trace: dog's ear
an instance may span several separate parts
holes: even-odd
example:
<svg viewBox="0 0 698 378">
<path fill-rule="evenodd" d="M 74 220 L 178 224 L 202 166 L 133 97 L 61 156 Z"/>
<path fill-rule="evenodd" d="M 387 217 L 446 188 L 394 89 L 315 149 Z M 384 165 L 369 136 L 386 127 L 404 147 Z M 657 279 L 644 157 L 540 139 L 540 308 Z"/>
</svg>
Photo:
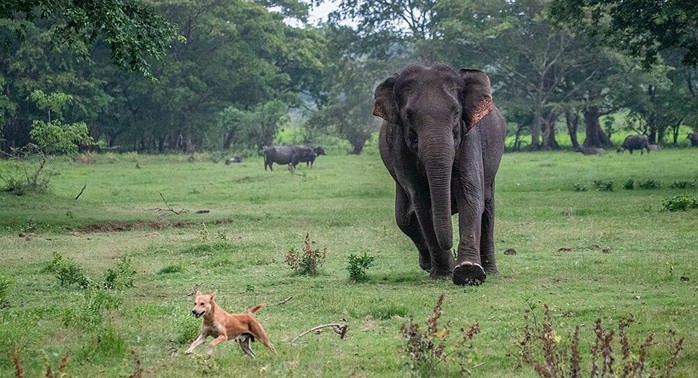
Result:
<svg viewBox="0 0 698 378">
<path fill-rule="evenodd" d="M 198 288 L 195 293 L 195 296 L 198 296 L 203 295 L 203 294 Z"/>
<path fill-rule="evenodd" d="M 212 300 L 215 298 L 216 292 L 217 291 L 213 291 L 212 293 L 211 291 L 210 298 Z"/>
</svg>

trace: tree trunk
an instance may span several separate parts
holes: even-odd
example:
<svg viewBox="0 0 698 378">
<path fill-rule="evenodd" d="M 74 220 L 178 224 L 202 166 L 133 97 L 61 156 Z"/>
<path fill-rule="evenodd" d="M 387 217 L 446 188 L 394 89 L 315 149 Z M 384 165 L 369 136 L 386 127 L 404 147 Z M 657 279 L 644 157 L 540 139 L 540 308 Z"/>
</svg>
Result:
<svg viewBox="0 0 698 378">
<path fill-rule="evenodd" d="M 543 125 L 544 127 L 542 148 L 548 150 L 556 150 L 560 149 L 560 146 L 556 140 L 555 136 L 556 130 L 556 121 L 558 116 L 556 112 L 550 111 L 546 111 Z"/>
<path fill-rule="evenodd" d="M 575 150 L 578 150 L 580 147 L 577 136 L 577 133 L 579 121 L 579 116 L 577 112 L 572 113 L 568 111 L 565 114 L 565 118 L 568 131 L 572 145 Z"/>
<path fill-rule="evenodd" d="M 589 105 L 584 109 L 583 114 L 586 130 L 586 137 L 583 146 L 586 147 L 594 147 L 599 148 L 612 146 L 612 145 L 608 137 L 603 131 L 599 120 L 600 116 L 600 111 L 598 105 Z"/>
<path fill-rule="evenodd" d="M 543 123 L 543 119 L 542 115 L 537 112 L 534 116 L 533 123 L 531 129 L 531 143 L 528 149 L 532 151 L 536 151 L 540 149 L 540 133 Z"/>
</svg>

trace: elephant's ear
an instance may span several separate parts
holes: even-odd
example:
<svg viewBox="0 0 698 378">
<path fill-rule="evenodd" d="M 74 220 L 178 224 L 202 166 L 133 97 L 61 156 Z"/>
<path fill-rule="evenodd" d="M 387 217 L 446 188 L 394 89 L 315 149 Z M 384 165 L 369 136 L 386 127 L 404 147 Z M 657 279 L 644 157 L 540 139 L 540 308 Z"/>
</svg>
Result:
<svg viewBox="0 0 698 378">
<path fill-rule="evenodd" d="M 396 124 L 398 121 L 398 113 L 396 101 L 394 93 L 394 85 L 398 75 L 395 74 L 389 77 L 376 87 L 373 115 L 377 116 L 391 123 Z"/>
<path fill-rule="evenodd" d="M 490 79 L 484 72 L 473 69 L 461 69 L 460 74 L 465 83 L 463 94 L 463 119 L 468 130 L 477 125 L 479 121 L 489 113 L 493 106 Z"/>
</svg>

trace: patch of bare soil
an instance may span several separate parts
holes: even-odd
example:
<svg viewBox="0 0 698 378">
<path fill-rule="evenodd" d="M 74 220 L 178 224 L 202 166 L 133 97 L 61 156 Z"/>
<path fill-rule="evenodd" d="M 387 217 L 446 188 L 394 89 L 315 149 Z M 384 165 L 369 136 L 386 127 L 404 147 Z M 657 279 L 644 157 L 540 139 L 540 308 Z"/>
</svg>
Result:
<svg viewBox="0 0 698 378">
<path fill-rule="evenodd" d="M 82 226 L 78 231 L 83 233 L 124 232 L 138 230 L 160 230 L 166 228 L 186 228 L 202 224 L 202 222 L 184 221 L 177 221 L 173 222 L 167 221 L 137 221 L 135 222 L 111 222 L 95 223 Z M 231 223 L 231 220 L 219 220 L 212 222 L 204 222 L 207 223 L 217 225 L 222 224 Z"/>
</svg>

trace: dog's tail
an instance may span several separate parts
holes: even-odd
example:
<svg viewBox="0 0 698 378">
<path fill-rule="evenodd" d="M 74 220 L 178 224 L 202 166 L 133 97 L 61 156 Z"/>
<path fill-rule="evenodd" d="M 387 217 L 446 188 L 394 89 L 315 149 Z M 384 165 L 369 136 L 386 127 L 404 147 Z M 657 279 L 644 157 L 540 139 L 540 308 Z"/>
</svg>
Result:
<svg viewBox="0 0 698 378">
<path fill-rule="evenodd" d="M 248 312 L 251 313 L 255 313 L 262 308 L 266 306 L 263 304 L 258 304 L 248 309 Z"/>
</svg>

